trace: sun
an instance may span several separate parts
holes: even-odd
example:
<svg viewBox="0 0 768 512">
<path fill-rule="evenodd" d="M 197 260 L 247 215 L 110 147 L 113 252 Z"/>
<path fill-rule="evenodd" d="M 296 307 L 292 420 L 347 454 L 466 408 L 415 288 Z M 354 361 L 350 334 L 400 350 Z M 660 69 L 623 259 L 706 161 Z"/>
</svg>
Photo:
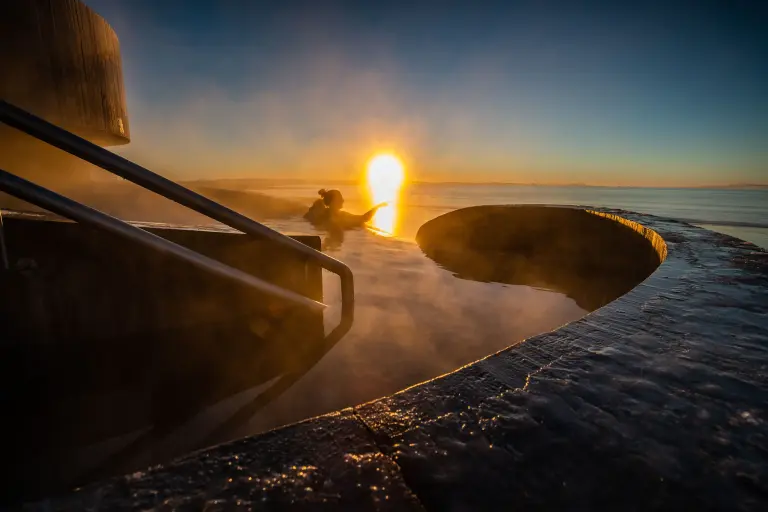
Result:
<svg viewBox="0 0 768 512">
<path fill-rule="evenodd" d="M 374 203 L 391 202 L 396 200 L 400 189 L 403 183 L 405 176 L 404 168 L 400 160 L 395 156 L 391 154 L 378 154 L 370 159 L 367 166 L 367 181 L 371 196 Z"/>
<path fill-rule="evenodd" d="M 394 155 L 386 153 L 376 155 L 370 159 L 367 165 L 367 173 L 366 180 L 372 203 L 376 205 L 382 203 L 387 203 L 387 205 L 379 209 L 371 221 L 372 226 L 381 233 L 390 235 L 394 234 L 397 222 L 397 204 L 401 188 L 405 179 L 405 173 L 403 163 Z"/>
</svg>

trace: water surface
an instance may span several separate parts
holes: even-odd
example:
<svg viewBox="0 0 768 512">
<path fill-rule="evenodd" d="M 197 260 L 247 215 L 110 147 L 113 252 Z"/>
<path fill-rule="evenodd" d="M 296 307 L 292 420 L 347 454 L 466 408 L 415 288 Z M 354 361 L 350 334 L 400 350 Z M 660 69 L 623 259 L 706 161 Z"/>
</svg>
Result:
<svg viewBox="0 0 768 512">
<path fill-rule="evenodd" d="M 768 247 L 768 190 L 644 189 L 496 185 L 414 184 L 406 186 L 383 223 L 373 229 L 352 230 L 341 234 L 317 230 L 299 218 L 263 219 L 267 224 L 285 233 L 320 234 L 326 252 L 350 265 L 356 277 L 356 323 L 348 335 L 325 358 L 279 400 L 253 417 L 237 434 L 253 433 L 310 414 L 318 414 L 379 397 L 454 369 L 541 332 L 555 329 L 588 313 L 561 293 L 521 286 L 460 280 L 424 256 L 414 241 L 418 228 L 430 219 L 461 207 L 486 204 L 564 204 L 619 208 L 675 218 L 739 236 Z M 257 192 L 274 197 L 310 204 L 319 188 L 331 188 L 319 182 L 258 187 Z M 345 209 L 359 213 L 370 207 L 363 186 L 336 186 L 346 197 Z M 338 303 L 339 293 L 335 275 L 324 275 L 325 300 L 331 304 Z M 326 316 L 327 325 L 336 325 L 335 309 Z"/>
<path fill-rule="evenodd" d="M 260 432 L 301 419 L 372 400 L 450 371 L 537 334 L 557 328 L 588 313 L 563 293 L 522 286 L 461 280 L 423 255 L 414 239 L 419 227 L 429 220 L 457 208 L 486 204 L 568 204 L 621 208 L 692 221 L 767 246 L 768 191 L 738 191 L 657 189 L 616 189 L 581 187 L 557 187 L 414 184 L 407 186 L 379 229 L 358 229 L 339 234 L 315 229 L 295 214 L 258 219 L 286 234 L 319 234 L 323 240 L 324 251 L 348 264 L 354 272 L 356 289 L 356 319 L 352 330 L 322 359 L 275 399 L 262 403 L 258 397 L 275 382 L 240 393 L 207 410 L 148 449 L 134 454 L 123 470 L 156 463 L 195 447 Z M 253 202 L 266 195 L 309 206 L 324 183 L 254 186 Z M 140 432 L 92 447 L 86 466 L 121 448 Z M 369 207 L 364 190 L 354 186 L 341 186 L 349 211 L 360 213 Z M 328 274 L 323 277 L 325 303 L 338 304 L 339 292 L 336 276 Z M 338 308 L 331 308 L 325 316 L 328 330 L 338 322 Z"/>
</svg>

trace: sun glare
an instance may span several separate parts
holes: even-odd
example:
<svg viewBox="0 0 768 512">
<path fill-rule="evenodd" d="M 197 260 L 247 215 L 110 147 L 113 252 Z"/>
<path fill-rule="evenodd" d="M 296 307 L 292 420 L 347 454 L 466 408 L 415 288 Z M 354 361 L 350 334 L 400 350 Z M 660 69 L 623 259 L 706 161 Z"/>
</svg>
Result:
<svg viewBox="0 0 768 512">
<path fill-rule="evenodd" d="M 395 231 L 397 218 L 397 204 L 405 176 L 404 168 L 401 162 L 396 156 L 389 154 L 381 154 L 374 156 L 367 164 L 367 183 L 372 202 L 375 206 L 386 201 L 387 205 L 379 209 L 371 221 L 374 228 L 384 234 L 392 235 Z"/>
</svg>

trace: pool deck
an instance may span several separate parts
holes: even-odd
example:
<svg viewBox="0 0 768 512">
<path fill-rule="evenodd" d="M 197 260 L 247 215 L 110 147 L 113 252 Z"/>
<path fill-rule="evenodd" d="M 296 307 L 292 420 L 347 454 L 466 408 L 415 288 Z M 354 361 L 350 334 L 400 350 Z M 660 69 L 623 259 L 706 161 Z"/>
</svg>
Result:
<svg viewBox="0 0 768 512">
<path fill-rule="evenodd" d="M 181 508 L 215 510 L 245 509 L 296 510 L 498 510 L 502 509 L 723 510 L 764 510 L 768 495 L 768 253 L 749 243 L 669 219 L 620 211 L 598 210 L 645 226 L 644 235 L 661 250 L 666 248 L 667 258 L 649 278 L 627 294 L 579 320 L 430 381 L 379 400 L 188 455 L 169 464 L 102 482 L 32 507 L 47 510 Z"/>
</svg>

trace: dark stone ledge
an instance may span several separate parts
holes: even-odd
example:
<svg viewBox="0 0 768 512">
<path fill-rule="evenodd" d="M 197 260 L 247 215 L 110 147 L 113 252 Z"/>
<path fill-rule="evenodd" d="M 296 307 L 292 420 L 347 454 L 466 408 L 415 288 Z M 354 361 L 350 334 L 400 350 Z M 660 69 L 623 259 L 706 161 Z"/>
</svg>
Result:
<svg viewBox="0 0 768 512">
<path fill-rule="evenodd" d="M 442 377 L 364 405 L 193 454 L 174 463 L 94 485 L 40 505 L 48 509 L 122 509 L 209 504 L 215 509 L 246 507 L 275 509 L 296 508 L 471 510 L 528 509 L 697 510 L 763 510 L 768 497 L 768 254 L 751 244 L 672 220 L 620 211 L 599 210 L 602 214 L 639 232 L 660 251 L 666 245 L 666 259 L 650 277 L 623 296 L 574 323 L 533 338 Z"/>
</svg>

